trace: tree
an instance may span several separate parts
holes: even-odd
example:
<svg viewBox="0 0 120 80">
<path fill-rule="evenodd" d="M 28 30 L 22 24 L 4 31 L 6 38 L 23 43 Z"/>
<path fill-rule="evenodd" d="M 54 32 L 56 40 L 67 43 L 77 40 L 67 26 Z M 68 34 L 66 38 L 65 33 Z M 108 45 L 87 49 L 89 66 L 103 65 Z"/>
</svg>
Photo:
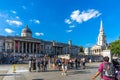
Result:
<svg viewBox="0 0 120 80">
<path fill-rule="evenodd" d="M 84 51 L 84 49 L 81 45 L 80 47 L 80 53 L 83 53 Z"/>
<path fill-rule="evenodd" d="M 115 41 L 110 43 L 109 48 L 111 50 L 113 55 L 119 56 L 120 54 L 120 39 Z"/>
<path fill-rule="evenodd" d="M 120 40 L 120 35 L 118 39 Z"/>
</svg>

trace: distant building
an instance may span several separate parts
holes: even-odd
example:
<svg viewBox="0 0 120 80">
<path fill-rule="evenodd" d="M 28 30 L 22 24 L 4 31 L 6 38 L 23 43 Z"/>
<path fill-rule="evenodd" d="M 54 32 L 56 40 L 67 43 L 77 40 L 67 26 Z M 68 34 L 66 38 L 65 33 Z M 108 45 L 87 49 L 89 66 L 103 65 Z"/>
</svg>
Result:
<svg viewBox="0 0 120 80">
<path fill-rule="evenodd" d="M 50 55 L 55 55 L 66 54 L 70 54 L 75 55 L 79 53 L 80 51 L 79 46 L 73 45 L 72 46 L 72 41 L 70 41 L 72 40 L 68 41 L 68 45 L 67 43 L 63 43 L 52 41 L 47 41 L 35 38 L 32 37 L 32 31 L 28 28 L 28 24 L 26 27 L 22 29 L 21 36 L 0 36 L 0 53 L 18 54 L 26 54 L 30 55 L 28 54 L 41 55 L 47 54 Z"/>
<path fill-rule="evenodd" d="M 89 48 L 85 48 L 84 52 L 85 51 L 84 53 L 86 54 L 95 55 L 102 55 L 102 51 L 107 49 L 108 45 L 107 46 L 106 36 L 104 32 L 102 20 L 101 19 L 100 26 L 100 32 L 99 32 L 97 44 L 96 44 L 93 46 Z"/>
<path fill-rule="evenodd" d="M 91 55 L 90 49 L 92 48 L 90 47 L 84 49 L 84 53 L 87 55 Z"/>
</svg>

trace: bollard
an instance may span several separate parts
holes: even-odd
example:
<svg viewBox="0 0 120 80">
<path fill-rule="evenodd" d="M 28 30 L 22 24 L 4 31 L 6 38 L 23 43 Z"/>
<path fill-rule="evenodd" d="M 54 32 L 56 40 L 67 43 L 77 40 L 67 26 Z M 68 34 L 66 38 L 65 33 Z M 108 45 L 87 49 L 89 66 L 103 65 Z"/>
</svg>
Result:
<svg viewBox="0 0 120 80">
<path fill-rule="evenodd" d="M 13 64 L 13 73 L 16 73 L 16 64 Z"/>
</svg>

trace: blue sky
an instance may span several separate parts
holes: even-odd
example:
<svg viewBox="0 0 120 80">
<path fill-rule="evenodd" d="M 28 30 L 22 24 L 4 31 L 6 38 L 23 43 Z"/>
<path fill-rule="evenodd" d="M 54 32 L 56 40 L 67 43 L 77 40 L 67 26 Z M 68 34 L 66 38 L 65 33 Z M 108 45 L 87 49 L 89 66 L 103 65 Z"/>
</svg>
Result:
<svg viewBox="0 0 120 80">
<path fill-rule="evenodd" d="M 21 34 L 22 29 L 28 24 L 28 26 L 32 31 L 34 39 L 35 38 L 37 38 L 50 41 L 54 40 L 57 42 L 61 42 L 66 43 L 69 41 L 67 40 L 72 40 L 72 44 L 85 47 L 89 47 L 95 44 L 96 44 L 100 26 L 100 22 L 101 18 L 103 22 L 103 26 L 106 36 L 108 44 L 109 43 L 119 38 L 117 37 L 120 36 L 120 8 L 120 1 L 118 0 L 10 0 L 3 0 L 5 1 L 0 1 L 0 35 L 6 35 L 4 36 L 11 35 L 13 36 L 16 35 L 20 36 Z"/>
</svg>

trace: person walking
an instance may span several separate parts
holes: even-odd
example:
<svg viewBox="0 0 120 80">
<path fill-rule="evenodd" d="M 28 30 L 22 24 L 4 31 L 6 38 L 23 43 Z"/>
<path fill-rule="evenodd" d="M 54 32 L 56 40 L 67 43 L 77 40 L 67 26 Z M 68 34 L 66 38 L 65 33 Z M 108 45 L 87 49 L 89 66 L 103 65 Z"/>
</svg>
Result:
<svg viewBox="0 0 120 80">
<path fill-rule="evenodd" d="M 29 61 L 29 70 L 31 73 L 32 65 L 32 58 L 30 58 Z"/>
<path fill-rule="evenodd" d="M 75 68 L 78 69 L 78 61 L 76 57 L 75 60 Z"/>
<path fill-rule="evenodd" d="M 94 79 L 101 74 L 101 80 L 115 80 L 115 69 L 112 63 L 109 62 L 109 57 L 107 56 L 106 55 L 103 59 L 103 61 L 99 66 L 98 70 L 95 75 L 92 76 L 92 80 L 96 80 Z"/>
<path fill-rule="evenodd" d="M 89 62 L 89 66 L 91 66 L 92 61 L 90 57 Z"/>
<path fill-rule="evenodd" d="M 39 73 L 40 71 L 40 63 L 41 65 L 40 59 L 37 58 L 36 61 L 36 65 L 37 69 L 36 69 Z"/>
<path fill-rule="evenodd" d="M 62 62 L 62 75 L 67 75 L 67 63 L 66 59 L 63 59 Z"/>
<path fill-rule="evenodd" d="M 86 65 L 86 60 L 84 56 L 82 59 L 82 65 L 84 70 L 86 67 L 85 63 Z"/>
</svg>

